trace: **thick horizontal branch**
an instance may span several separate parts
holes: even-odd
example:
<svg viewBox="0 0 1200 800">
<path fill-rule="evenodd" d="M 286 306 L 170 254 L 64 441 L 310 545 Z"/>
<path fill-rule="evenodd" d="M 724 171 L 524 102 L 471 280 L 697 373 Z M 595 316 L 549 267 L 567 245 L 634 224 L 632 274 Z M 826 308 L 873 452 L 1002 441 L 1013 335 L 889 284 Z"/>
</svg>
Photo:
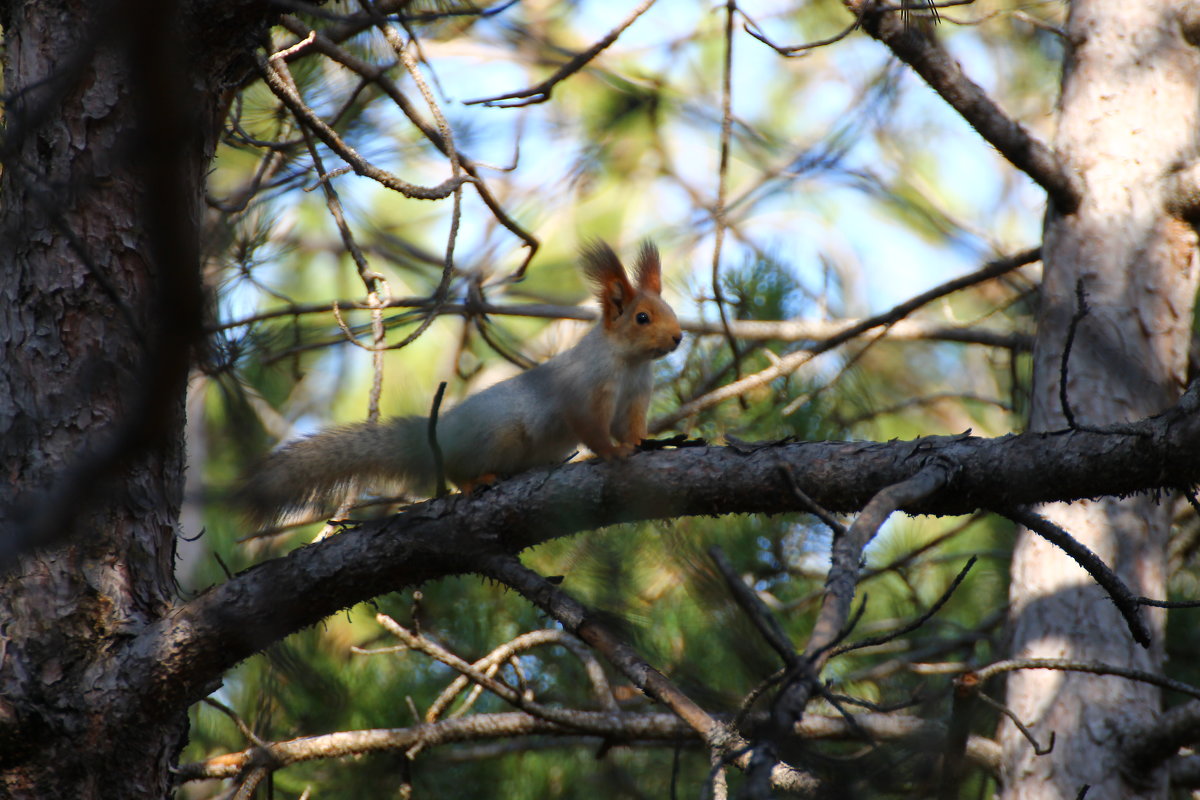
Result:
<svg viewBox="0 0 1200 800">
<path fill-rule="evenodd" d="M 983 509 L 1175 488 L 1200 481 L 1200 387 L 1198 383 L 1170 411 L 1122 428 L 1118 434 L 1091 430 L 1028 433 L 988 439 L 966 435 L 925 437 L 908 442 L 783 442 L 638 453 L 625 461 L 575 464 L 531 472 L 470 496 L 457 495 L 417 504 L 390 518 L 369 523 L 253 567 L 174 610 L 119 650 L 95 681 L 135 684 L 146 703 L 178 708 L 202 698 L 230 667 L 272 642 L 369 597 L 447 576 L 479 572 L 488 556 L 516 552 L 551 539 L 619 523 L 697 515 L 806 511 L 794 487 L 833 513 L 860 510 L 878 491 L 911 478 L 935 459 L 953 472 L 946 487 L 902 510 L 920 514 L 959 515 Z"/>
</svg>

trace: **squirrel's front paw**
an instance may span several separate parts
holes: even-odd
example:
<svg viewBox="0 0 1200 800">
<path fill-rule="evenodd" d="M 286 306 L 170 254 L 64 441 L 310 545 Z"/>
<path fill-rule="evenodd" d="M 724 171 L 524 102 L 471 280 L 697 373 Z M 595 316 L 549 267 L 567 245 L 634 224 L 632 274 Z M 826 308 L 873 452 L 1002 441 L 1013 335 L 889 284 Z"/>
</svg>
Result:
<svg viewBox="0 0 1200 800">
<path fill-rule="evenodd" d="M 620 443 L 614 447 L 613 451 L 609 457 L 611 458 L 622 459 L 627 458 L 639 450 L 637 444 L 625 443 Z"/>
</svg>

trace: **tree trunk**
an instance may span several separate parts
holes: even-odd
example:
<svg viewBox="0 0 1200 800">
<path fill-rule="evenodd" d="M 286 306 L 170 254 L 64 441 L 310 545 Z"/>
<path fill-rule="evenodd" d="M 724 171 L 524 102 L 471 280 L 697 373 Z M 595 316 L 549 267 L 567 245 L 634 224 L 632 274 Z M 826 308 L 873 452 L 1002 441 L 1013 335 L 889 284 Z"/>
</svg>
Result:
<svg viewBox="0 0 1200 800">
<path fill-rule="evenodd" d="M 215 146 L 220 90 L 234 56 L 248 54 L 253 26 L 237 37 L 231 7 L 142 2 L 84 4 L 57 1 L 0 4 L 5 50 L 5 131 L 0 198 L 0 457 L 6 478 L 0 481 L 0 620 L 0 795 L 7 797 L 166 797 L 172 792 L 170 769 L 187 735 L 186 708 L 151 708 L 114 675 L 121 674 L 109 653 L 163 615 L 173 601 L 174 540 L 183 483 L 182 405 L 190 352 L 200 328 L 196 224 L 202 205 L 205 172 Z M 188 20 L 205 19 L 204 30 L 188 29 Z"/>
<path fill-rule="evenodd" d="M 1194 157 L 1200 98 L 1200 53 L 1189 41 L 1189 24 L 1175 0 L 1074 0 L 1070 10 L 1056 150 L 1066 165 L 1084 179 L 1081 207 L 1070 215 L 1047 210 L 1044 245 L 1045 268 L 1033 369 L 1032 431 L 1068 428 L 1067 412 L 1060 398 L 1062 358 L 1077 310 L 1076 285 L 1086 293 L 1087 315 L 1077 324 L 1065 374 L 1067 406 L 1079 426 L 1097 426 L 1148 416 L 1171 404 L 1184 384 L 1197 277 L 1195 229 L 1185 220 L 1193 213 L 1179 189 Z M 1123 679 L 1063 672 L 1030 670 L 1012 673 L 1007 686 L 1008 704 L 1044 744 L 1056 733 L 1052 754 L 1035 756 L 1030 743 L 1006 720 L 1002 726 L 1004 798 L 1073 798 L 1088 783 L 1088 800 L 1166 797 L 1166 775 L 1130 776 L 1121 773 L 1122 734 L 1130 723 L 1154 718 L 1160 705 L 1159 690 Z M 1020 531 L 1013 557 L 1011 593 L 1012 656 L 1098 661 L 1158 672 L 1162 661 L 1163 614 L 1150 611 L 1155 640 L 1149 650 L 1136 645 L 1101 589 L 1063 553 L 1028 531 Z M 1040 510 L 1112 565 L 1137 595 L 1163 598 L 1166 592 L 1166 546 L 1172 506 L 1169 498 L 1140 497 L 1044 507 Z"/>
</svg>

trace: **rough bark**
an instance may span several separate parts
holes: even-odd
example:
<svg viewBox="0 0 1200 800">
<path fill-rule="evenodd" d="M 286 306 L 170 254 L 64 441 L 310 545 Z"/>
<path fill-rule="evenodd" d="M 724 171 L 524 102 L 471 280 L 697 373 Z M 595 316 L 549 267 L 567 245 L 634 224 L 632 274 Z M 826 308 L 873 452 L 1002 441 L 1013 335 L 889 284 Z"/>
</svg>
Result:
<svg viewBox="0 0 1200 800">
<path fill-rule="evenodd" d="M 102 679 L 117 669 L 111 650 L 164 615 L 173 598 L 174 540 L 183 476 L 182 401 L 191 348 L 201 325 L 196 231 L 205 172 L 216 142 L 219 90 L 234 56 L 248 47 L 226 29 L 232 6 L 144 2 L 89 3 L 53 2 L 0 4 L 5 44 L 5 124 L 0 202 L 0 455 L 6 479 L 0 481 L 0 620 L 4 620 L 0 681 L 0 793 L 7 797 L 163 797 L 171 792 L 170 768 L 187 733 L 186 715 L 153 713 L 134 700 L 132 683 Z"/>
<path fill-rule="evenodd" d="M 1170 210 L 1178 207 L 1168 176 L 1195 157 L 1200 77 L 1200 52 L 1185 39 L 1180 3 L 1169 0 L 1129 3 L 1118 0 L 1077 0 L 1071 4 L 1056 151 L 1082 180 L 1083 196 L 1077 210 L 1066 215 L 1051 204 L 1046 217 L 1044 247 L 1045 274 L 1034 357 L 1034 394 L 1030 424 L 1033 431 L 1065 428 L 1069 423 L 1060 396 L 1061 361 L 1077 310 L 1076 287 L 1082 284 L 1089 312 L 1077 325 L 1069 354 L 1065 395 L 1078 425 L 1099 425 L 1139 418 L 1170 405 L 1183 386 L 1197 278 L 1195 230 Z M 1008 680 L 1009 705 L 1044 742 L 1052 730 L 1058 738 L 1052 754 L 1039 757 L 1009 722 L 1003 722 L 1004 798 L 1071 798 L 1087 783 L 1089 800 L 1165 797 L 1167 774 L 1131 776 L 1120 770 L 1124 733 L 1153 719 L 1160 702 L 1157 689 L 1120 679 L 1033 670 L 1014 673 Z M 1012 649 L 1014 656 L 1092 660 L 1157 671 L 1162 660 L 1161 634 L 1149 650 L 1137 646 L 1090 578 L 1040 537 L 1021 532 L 1012 565 Z M 1171 504 L 1167 495 L 1104 500 L 1046 507 L 1041 511 L 1102 556 L 1139 595 L 1161 597 L 1165 595 L 1165 559 Z M 1152 622 L 1160 635 L 1163 615 L 1155 611 Z"/>
<path fill-rule="evenodd" d="M 1196 409 L 1147 428 L 1149 436 L 1079 432 L 983 440 L 949 437 L 883 445 L 830 443 L 644 455 L 623 464 L 581 466 L 519 479 L 478 498 L 450 498 L 260 565 L 189 603 L 173 608 L 171 576 L 182 476 L 181 430 L 184 376 L 198 320 L 195 226 L 224 86 L 235 85 L 268 9 L 251 2 L 123 2 L 92 4 L 49 0 L 0 3 L 5 42 L 5 137 L 0 153 L 0 459 L 7 479 L 0 482 L 0 793 L 15 797 L 162 797 L 170 793 L 170 767 L 186 733 L 185 709 L 239 659 L 341 607 L 377 593 L 477 567 L 468 555 L 490 549 L 518 550 L 548 536 L 654 515 L 802 509 L 780 467 L 787 463 L 806 492 L 834 510 L 857 510 L 872 494 L 913 474 L 927 458 L 950 458 L 957 475 L 950 489 L 914 511 L 961 513 L 978 507 L 1130 491 L 1200 478 L 1192 454 L 1200 441 Z M 1121 4 L 1077 3 L 1071 30 L 1085 33 L 1107 14 L 1120 31 L 1095 38 L 1118 57 L 1117 74 L 1091 75 L 1091 40 L 1076 38 L 1067 74 L 1059 151 L 1089 184 L 1077 214 L 1049 216 L 1046 304 L 1038 371 L 1037 429 L 1057 428 L 1054 384 L 1076 273 L 1086 275 L 1094 314 L 1082 325 L 1072 358 L 1070 393 L 1082 421 L 1093 424 L 1161 410 L 1177 392 L 1183 347 L 1175 339 L 1186 326 L 1195 282 L 1193 231 L 1169 213 L 1165 174 L 1191 159 L 1198 66 L 1166 4 Z M 1134 534 L 1065 520 L 1144 594 L 1161 595 L 1161 534 L 1154 505 L 1142 499 L 1137 506 L 1101 506 L 1103 513 L 1154 523 Z M 1082 579 L 1019 604 L 1018 641 L 1036 641 L 1039 609 L 1086 598 L 1066 614 L 1107 614 L 1110 606 Z M 1070 738 L 1113 745 L 1123 712 L 1081 692 L 1075 697 L 1093 729 Z M 1100 623 L 1120 652 L 1072 654 L 1140 663 L 1120 620 Z M 1134 136 L 1105 128 L 1134 109 L 1148 120 Z M 1010 785 L 1041 774 L 1020 764 L 1020 745 L 1010 745 Z M 1026 707 L 1020 713 L 1032 722 L 1059 723 Z M 1023 543 L 1020 558 L 1050 559 Z M 1073 114 L 1098 103 L 1097 120 Z M 1107 760 L 1073 753 L 1083 767 Z"/>
<path fill-rule="evenodd" d="M 788 476 L 817 502 L 834 511 L 859 510 L 877 492 L 911 477 L 932 459 L 954 474 L 948 487 L 908 510 L 913 513 L 965 514 L 981 506 L 1001 507 L 1103 493 L 1124 494 L 1159 485 L 1164 472 L 1192 480 L 1200 478 L 1200 465 L 1192 455 L 1200 445 L 1200 390 L 1198 386 L 1178 409 L 1135 427 L 1136 433 L 1023 434 L 991 440 L 968 437 L 927 437 L 913 442 L 768 444 L 756 447 L 701 448 L 638 455 L 623 463 L 570 465 L 550 472 L 532 471 L 476 496 L 456 495 L 414 506 L 391 518 L 371 523 L 254 566 L 176 609 L 123 646 L 117 654 L 125 672 L 110 679 L 143 684 L 143 702 L 159 708 L 182 708 L 203 697 L 211 683 L 232 666 L 278 639 L 365 599 L 439 578 L 481 571 L 493 553 L 515 553 L 549 539 L 618 523 L 686 515 L 807 510 Z M 1121 632 L 1130 627 L 1118 618 Z"/>
</svg>

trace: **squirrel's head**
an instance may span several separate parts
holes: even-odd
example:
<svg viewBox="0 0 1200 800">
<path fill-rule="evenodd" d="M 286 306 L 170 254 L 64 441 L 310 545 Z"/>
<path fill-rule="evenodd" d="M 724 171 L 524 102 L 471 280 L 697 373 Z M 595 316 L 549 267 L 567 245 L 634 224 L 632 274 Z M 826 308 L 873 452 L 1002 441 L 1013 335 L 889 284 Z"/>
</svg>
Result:
<svg viewBox="0 0 1200 800">
<path fill-rule="evenodd" d="M 593 284 L 596 295 L 601 305 L 601 324 L 607 337 L 630 360 L 647 360 L 662 357 L 676 349 L 682 338 L 680 325 L 672 309 L 661 297 L 661 266 L 657 248 L 647 241 L 640 250 L 635 268 L 636 285 L 631 283 L 617 255 L 606 243 L 596 240 L 585 246 L 582 253 L 585 274 Z"/>
</svg>

